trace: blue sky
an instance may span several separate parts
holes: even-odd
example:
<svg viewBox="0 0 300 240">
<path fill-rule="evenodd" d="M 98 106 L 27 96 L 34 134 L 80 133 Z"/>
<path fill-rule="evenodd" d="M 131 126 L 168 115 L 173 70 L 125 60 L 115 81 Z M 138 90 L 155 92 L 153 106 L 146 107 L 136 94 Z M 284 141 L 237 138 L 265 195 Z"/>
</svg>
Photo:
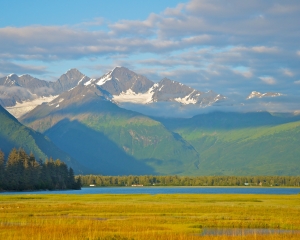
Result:
<svg viewBox="0 0 300 240">
<path fill-rule="evenodd" d="M 71 0 L 59 1 L 22 1 L 13 0 L 0 2 L 0 77 L 13 73 L 21 75 L 26 73 L 41 79 L 54 81 L 70 68 L 76 68 L 89 77 L 99 77 L 116 66 L 124 66 L 156 82 L 165 77 L 184 83 L 201 91 L 213 90 L 224 95 L 248 95 L 251 91 L 270 92 L 279 92 L 287 95 L 300 96 L 300 2 L 295 0 L 264 0 L 241 1 L 237 0 L 192 0 L 182 1 L 174 0 L 152 1 L 126 0 L 98 1 L 94 0 L 86 1 Z"/>
</svg>

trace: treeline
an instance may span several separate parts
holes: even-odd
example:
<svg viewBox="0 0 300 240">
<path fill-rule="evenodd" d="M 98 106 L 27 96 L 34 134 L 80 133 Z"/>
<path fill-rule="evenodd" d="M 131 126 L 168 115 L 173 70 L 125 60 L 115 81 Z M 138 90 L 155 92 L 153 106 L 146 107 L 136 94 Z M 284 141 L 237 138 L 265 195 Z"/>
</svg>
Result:
<svg viewBox="0 0 300 240">
<path fill-rule="evenodd" d="M 16 191 L 31 190 L 53 190 L 57 189 L 61 190 L 66 189 L 81 189 L 81 184 L 79 178 L 75 180 L 74 172 L 72 168 L 70 168 L 63 162 L 59 160 L 48 159 L 44 162 L 40 160 L 36 160 L 33 154 L 28 154 L 22 149 L 13 149 L 6 160 L 2 151 L 0 149 L 0 190 Z"/>
<path fill-rule="evenodd" d="M 195 177 L 173 176 L 112 176 L 90 175 L 80 175 L 82 186 L 88 186 L 92 185 L 99 186 L 130 186 L 134 185 L 153 186 L 220 186 L 287 186 L 300 187 L 300 176 L 259 176 L 249 177 L 227 176 L 199 176 Z"/>
</svg>

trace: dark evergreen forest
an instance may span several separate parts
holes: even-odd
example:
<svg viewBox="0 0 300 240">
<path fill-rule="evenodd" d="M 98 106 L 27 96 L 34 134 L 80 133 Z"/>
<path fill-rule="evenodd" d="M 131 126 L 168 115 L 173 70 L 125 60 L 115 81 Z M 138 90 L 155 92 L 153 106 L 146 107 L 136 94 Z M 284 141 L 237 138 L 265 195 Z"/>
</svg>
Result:
<svg viewBox="0 0 300 240">
<path fill-rule="evenodd" d="M 6 160 L 2 151 L 0 149 L 0 190 L 9 191 L 39 190 L 52 190 L 77 189 L 81 188 L 80 178 L 75 179 L 73 168 L 69 168 L 66 164 L 58 159 L 54 160 L 51 158 L 44 161 L 40 160 L 37 161 L 32 153 L 28 155 L 24 149 L 18 149 L 13 148 Z"/>
<path fill-rule="evenodd" d="M 271 186 L 285 186 L 300 187 L 300 176 L 197 176 L 193 177 L 179 176 L 124 176 L 113 176 L 91 175 L 86 175 L 84 176 L 80 176 L 82 186 L 87 186 L 91 185 L 100 186 L 130 186 L 134 185 L 153 186 Z"/>
</svg>

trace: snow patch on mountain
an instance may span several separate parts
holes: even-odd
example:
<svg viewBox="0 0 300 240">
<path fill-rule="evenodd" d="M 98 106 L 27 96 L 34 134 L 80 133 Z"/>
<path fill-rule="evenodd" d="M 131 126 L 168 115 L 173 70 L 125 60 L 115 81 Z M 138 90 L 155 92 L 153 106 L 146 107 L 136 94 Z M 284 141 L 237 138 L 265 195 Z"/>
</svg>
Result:
<svg viewBox="0 0 300 240">
<path fill-rule="evenodd" d="M 39 105 L 46 102 L 50 102 L 55 99 L 58 95 L 54 96 L 44 97 L 42 97 L 34 99 L 35 100 L 23 101 L 22 103 L 16 102 L 18 103 L 14 106 L 10 107 L 6 107 L 6 110 L 15 117 L 18 118 L 19 118 L 28 112 L 32 110 Z"/>
<path fill-rule="evenodd" d="M 252 91 L 248 96 L 246 99 L 248 100 L 254 98 L 272 97 L 284 96 L 282 95 L 284 94 L 272 92 L 262 93 L 256 91 Z"/>
<path fill-rule="evenodd" d="M 103 85 L 107 82 L 113 79 L 112 77 L 112 73 L 118 68 L 121 68 L 119 67 L 115 67 L 114 69 L 110 71 L 102 77 L 99 79 L 98 78 L 98 82 L 96 84 L 99 86 Z M 121 81 L 116 77 L 114 78 L 118 81 Z"/>
<path fill-rule="evenodd" d="M 83 76 L 79 81 L 77 84 L 78 86 L 86 77 L 87 76 Z"/>
<path fill-rule="evenodd" d="M 103 77 L 99 79 L 99 80 L 96 84 L 100 86 L 104 84 L 108 81 L 112 80 L 111 72 L 110 72 Z"/>
<path fill-rule="evenodd" d="M 191 95 L 196 91 L 194 89 L 190 94 L 185 97 L 181 98 L 175 98 L 174 100 L 185 105 L 190 104 L 196 104 L 197 102 L 197 100 L 192 98 L 191 99 Z"/>
<path fill-rule="evenodd" d="M 93 83 L 96 79 L 91 79 L 85 83 L 83 84 L 86 86 L 87 86 Z"/>
<path fill-rule="evenodd" d="M 129 89 L 125 92 L 120 93 L 122 94 L 117 95 L 113 95 L 113 99 L 112 100 L 119 103 L 128 102 L 130 103 L 143 104 L 151 103 L 152 102 L 153 90 L 151 87 L 146 93 L 136 93 Z"/>
</svg>

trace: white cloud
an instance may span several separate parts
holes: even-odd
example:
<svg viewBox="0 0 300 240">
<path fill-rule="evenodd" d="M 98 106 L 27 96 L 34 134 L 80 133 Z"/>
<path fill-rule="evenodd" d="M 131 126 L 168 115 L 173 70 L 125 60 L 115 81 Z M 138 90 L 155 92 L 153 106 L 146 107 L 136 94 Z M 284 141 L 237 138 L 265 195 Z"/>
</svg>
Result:
<svg viewBox="0 0 300 240">
<path fill-rule="evenodd" d="M 25 64 L 18 64 L 11 62 L 3 60 L 0 60 L 0 68 L 2 72 L 8 73 L 25 74 L 23 73 L 40 74 L 44 74 L 48 72 L 46 66 L 40 66 Z"/>
<path fill-rule="evenodd" d="M 238 75 L 240 75 L 246 78 L 250 78 L 253 77 L 253 73 L 249 70 L 245 71 L 235 70 L 233 70 L 234 73 Z"/>
<path fill-rule="evenodd" d="M 269 11 L 270 13 L 277 14 L 281 14 L 279 15 L 285 14 L 289 14 L 295 12 L 299 12 L 300 8 L 300 7 L 296 5 L 297 6 L 293 5 L 294 6 L 285 5 L 281 3 L 276 3 Z"/>
<path fill-rule="evenodd" d="M 252 49 L 254 52 L 263 53 L 274 53 L 278 52 L 278 51 L 277 47 L 273 47 L 259 46 L 254 46 L 256 47 L 252 47 Z"/>
<path fill-rule="evenodd" d="M 149 15 L 149 16 L 146 20 L 142 21 L 136 20 L 122 20 L 118 22 L 109 25 L 111 31 L 112 29 L 111 34 L 118 36 L 127 36 L 131 35 L 134 36 L 143 35 L 144 37 L 151 36 L 155 34 L 155 23 L 156 23 L 159 16 L 153 13 Z"/>
<path fill-rule="evenodd" d="M 278 1 L 267 3 L 256 0 L 245 3 L 235 0 L 229 2 L 217 0 L 212 1 L 206 0 L 200 1 L 192 0 L 187 3 L 178 5 L 174 8 L 167 8 L 163 13 L 157 14 L 151 13 L 148 18 L 142 21 L 136 20 L 123 20 L 107 25 L 107 31 L 93 31 L 78 29 L 78 25 L 83 26 L 101 25 L 105 24 L 105 20 L 98 18 L 91 22 L 84 22 L 73 26 L 29 26 L 21 28 L 8 27 L 0 29 L 0 53 L 9 54 L 14 58 L 27 59 L 29 55 L 36 59 L 50 60 L 61 59 L 74 59 L 89 55 L 99 55 L 142 52 L 150 52 L 182 50 L 204 44 L 212 46 L 225 47 L 232 44 L 241 43 L 254 52 L 263 53 L 277 53 L 280 46 L 270 46 L 270 43 L 276 42 L 280 45 L 288 46 L 291 42 L 295 43 L 295 39 L 299 39 L 299 34 L 289 34 L 299 32 L 295 24 L 288 17 L 279 23 L 277 17 L 267 16 L 266 22 L 259 22 L 255 16 L 259 13 L 267 13 L 278 5 Z M 295 3 L 282 4 L 288 8 L 294 8 Z M 288 29 L 278 29 L 280 26 L 290 25 Z M 257 46 L 257 42 L 261 41 L 262 45 Z M 272 41 L 276 38 L 280 38 L 280 41 Z"/>
<path fill-rule="evenodd" d="M 264 77 L 259 77 L 259 79 L 260 79 L 265 83 L 271 85 L 272 85 L 276 84 L 276 80 L 272 77 L 268 76 L 262 76 Z"/>
<path fill-rule="evenodd" d="M 164 15 L 169 16 L 180 16 L 178 17 L 182 16 L 182 12 L 185 8 L 185 4 L 181 3 L 179 4 L 174 8 L 168 8 L 164 11 Z"/>
<path fill-rule="evenodd" d="M 300 84 L 300 80 L 296 80 L 298 81 L 294 81 L 295 84 Z"/>
<path fill-rule="evenodd" d="M 294 75 L 294 74 L 291 70 L 284 68 L 286 69 L 282 69 L 283 74 L 289 77 L 293 77 Z"/>
</svg>

